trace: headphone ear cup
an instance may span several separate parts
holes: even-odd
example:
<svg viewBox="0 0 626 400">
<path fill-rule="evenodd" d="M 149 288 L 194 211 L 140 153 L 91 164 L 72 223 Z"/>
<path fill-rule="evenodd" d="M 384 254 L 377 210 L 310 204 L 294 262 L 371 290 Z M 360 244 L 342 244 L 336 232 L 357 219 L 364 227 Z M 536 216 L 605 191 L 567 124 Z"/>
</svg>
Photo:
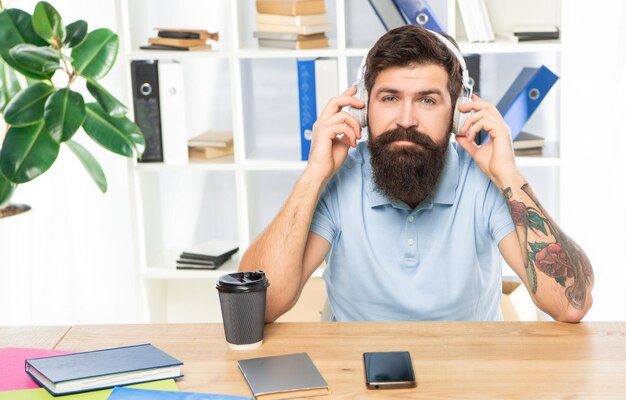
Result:
<svg viewBox="0 0 626 400">
<path fill-rule="evenodd" d="M 367 114 L 368 92 L 363 86 L 357 85 L 357 92 L 353 97 L 364 102 L 365 106 L 362 108 L 357 108 L 350 106 L 348 106 L 346 111 L 355 118 L 361 127 L 363 128 L 367 127 Z"/>
<path fill-rule="evenodd" d="M 457 98 L 454 110 L 453 117 L 452 130 L 452 134 L 457 135 L 461 135 L 461 130 L 467 119 L 469 117 L 474 113 L 474 111 L 463 113 L 459 111 L 458 107 L 463 104 L 468 103 L 472 101 L 471 99 L 466 97 L 461 96 Z"/>
</svg>

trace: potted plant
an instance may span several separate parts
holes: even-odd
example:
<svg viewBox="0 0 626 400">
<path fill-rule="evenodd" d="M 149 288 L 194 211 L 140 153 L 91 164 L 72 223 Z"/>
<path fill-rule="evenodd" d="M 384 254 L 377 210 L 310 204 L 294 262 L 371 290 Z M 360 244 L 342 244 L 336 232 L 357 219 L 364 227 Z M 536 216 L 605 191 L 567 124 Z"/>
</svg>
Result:
<svg viewBox="0 0 626 400">
<path fill-rule="evenodd" d="M 80 19 L 65 26 L 56 8 L 46 2 L 38 2 L 32 15 L 20 9 L 4 9 L 0 0 L 0 114 L 5 123 L 0 135 L 4 137 L 0 149 L 0 218 L 18 211 L 20 207 L 8 205 L 17 185 L 33 180 L 48 170 L 55 161 L 62 145 L 67 145 L 76 156 L 103 193 L 107 190 L 106 177 L 99 163 L 88 150 L 73 139 L 77 133 L 84 132 L 97 143 L 108 150 L 127 157 L 137 157 L 142 154 L 145 144 L 144 137 L 139 127 L 126 117 L 127 107 L 104 88 L 98 81 L 107 74 L 116 61 L 120 37 L 109 29 L 103 28 L 88 32 L 88 23 Z M 84 97 L 71 88 L 78 80 L 83 80 L 94 101 L 86 103 Z"/>
<path fill-rule="evenodd" d="M 27 206 L 9 204 L 17 185 L 33 180 L 49 169 L 57 158 L 61 146 L 66 144 L 76 156 L 102 192 L 107 191 L 107 180 L 99 163 L 87 149 L 74 140 L 76 134 L 85 134 L 107 150 L 128 157 L 141 157 L 145 144 L 144 137 L 138 126 L 126 117 L 127 108 L 99 83 L 115 63 L 119 46 L 119 37 L 109 29 L 98 29 L 88 32 L 88 23 L 80 20 L 65 25 L 56 9 L 47 2 L 38 2 L 32 15 L 19 9 L 5 9 L 0 0 L 0 240 L 2 247 L 0 255 L 0 324 L 24 324 L 30 322 L 32 252 L 32 218 Z M 84 96 L 74 89 L 79 82 L 85 84 L 93 99 L 86 103 Z M 20 302 L 8 301 L 20 297 Z"/>
</svg>

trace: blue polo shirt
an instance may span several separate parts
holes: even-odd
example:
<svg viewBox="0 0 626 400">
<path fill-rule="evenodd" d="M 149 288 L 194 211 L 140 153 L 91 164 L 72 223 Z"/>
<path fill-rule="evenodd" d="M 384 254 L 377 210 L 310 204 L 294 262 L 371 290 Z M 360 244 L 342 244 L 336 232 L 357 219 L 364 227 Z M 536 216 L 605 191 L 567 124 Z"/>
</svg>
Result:
<svg viewBox="0 0 626 400">
<path fill-rule="evenodd" d="M 349 155 L 342 167 L 325 187 L 316 209 L 310 230 L 326 239 L 332 246 L 326 260 L 327 266 L 323 275 L 334 320 L 340 321 L 457 320 L 482 321 L 501 320 L 499 305 L 501 295 L 502 265 L 497 243 L 515 229 L 507 205 L 495 185 L 486 177 L 467 153 L 456 143 L 449 143 L 443 171 L 432 194 L 414 209 L 401 202 L 392 201 L 375 191 L 367 142 L 361 142 Z"/>
</svg>

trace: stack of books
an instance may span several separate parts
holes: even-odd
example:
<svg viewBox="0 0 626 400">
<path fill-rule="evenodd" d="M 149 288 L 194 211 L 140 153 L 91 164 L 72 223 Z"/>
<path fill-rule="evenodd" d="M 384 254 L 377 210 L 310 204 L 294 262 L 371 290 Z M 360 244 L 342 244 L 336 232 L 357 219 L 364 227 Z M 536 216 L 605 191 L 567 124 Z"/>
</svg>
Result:
<svg viewBox="0 0 626 400">
<path fill-rule="evenodd" d="M 545 138 L 523 131 L 521 131 L 516 137 L 513 141 L 513 146 L 514 152 L 516 156 L 541 155 L 545 144 Z"/>
<path fill-rule="evenodd" d="M 214 239 L 194 246 L 182 252 L 177 261 L 177 269 L 217 269 L 225 262 L 231 258 L 239 249 L 236 243 Z"/>
<path fill-rule="evenodd" d="M 303 49 L 329 47 L 329 43 L 326 33 L 331 30 L 327 17 L 324 0 L 276 0 L 272 1 L 258 0 L 256 4 L 257 14 L 257 26 L 258 30 L 253 33 L 254 37 L 258 38 L 259 46 L 264 47 L 273 47 L 293 49 Z"/>
<path fill-rule="evenodd" d="M 155 28 L 158 32 L 157 37 L 152 37 L 148 38 L 149 45 L 140 46 L 140 49 L 151 50 L 169 50 L 188 51 L 207 50 L 213 47 L 208 41 L 210 40 L 215 41 L 219 40 L 219 32 L 209 32 L 208 30 L 194 29 L 170 28 Z"/>
<path fill-rule="evenodd" d="M 234 153 L 233 142 L 233 136 L 231 131 L 207 131 L 207 132 L 192 138 L 188 142 L 188 154 L 190 160 L 207 160 L 231 155 Z"/>
</svg>

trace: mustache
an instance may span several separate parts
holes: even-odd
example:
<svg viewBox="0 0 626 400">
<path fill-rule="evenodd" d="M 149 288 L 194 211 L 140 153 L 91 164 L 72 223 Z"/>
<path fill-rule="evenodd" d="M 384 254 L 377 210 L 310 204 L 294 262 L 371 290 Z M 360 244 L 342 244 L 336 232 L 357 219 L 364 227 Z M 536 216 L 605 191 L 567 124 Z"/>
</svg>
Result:
<svg viewBox="0 0 626 400">
<path fill-rule="evenodd" d="M 374 140 L 380 147 L 397 141 L 406 141 L 414 143 L 428 149 L 437 149 L 441 147 L 428 136 L 420 132 L 414 128 L 409 128 L 397 127 L 397 128 L 384 132 Z"/>
</svg>

